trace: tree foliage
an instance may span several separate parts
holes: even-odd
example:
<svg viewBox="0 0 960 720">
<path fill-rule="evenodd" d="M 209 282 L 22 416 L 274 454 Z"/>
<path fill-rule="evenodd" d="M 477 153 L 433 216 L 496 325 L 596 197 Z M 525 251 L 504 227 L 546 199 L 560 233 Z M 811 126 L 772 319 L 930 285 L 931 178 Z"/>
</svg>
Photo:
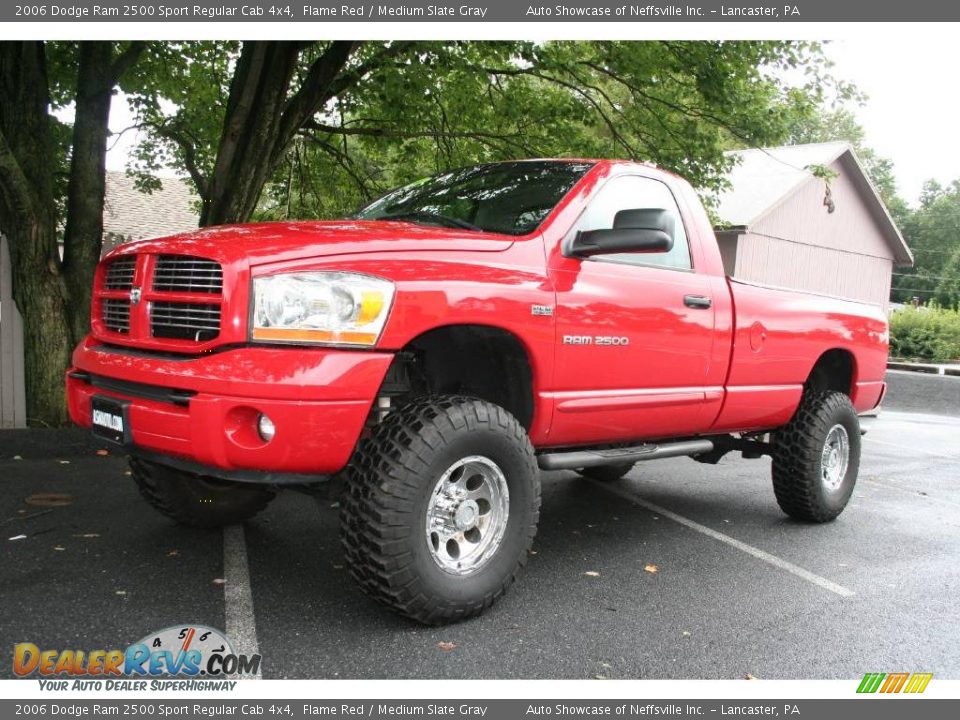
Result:
<svg viewBox="0 0 960 720">
<path fill-rule="evenodd" d="M 444 168 L 477 162 L 537 156 L 623 157 L 651 161 L 684 175 L 703 188 L 717 188 L 728 163 L 722 154 L 732 140 L 749 145 L 780 143 L 796 119 L 814 113 L 828 87 L 842 95 L 850 89 L 830 78 L 819 44 L 768 42 L 456 42 L 330 43 L 184 43 L 159 49 L 142 62 L 136 101 L 146 133 L 138 153 L 137 171 L 147 183 L 159 162 L 173 160 L 187 169 L 204 205 L 204 224 L 264 217 L 328 217 L 346 213 L 388 188 Z M 276 99 L 285 83 L 283 102 L 260 101 L 258 116 L 271 106 L 280 118 L 254 127 L 238 115 L 236 99 L 269 89 Z M 807 84 L 791 88 L 781 79 L 786 68 L 808 70 Z M 256 55 L 274 58 L 267 78 L 247 70 Z M 226 129 L 231 127 L 242 145 L 233 166 L 223 160 L 235 139 Z M 169 71 L 169 54 L 184 58 L 181 71 Z"/>
<path fill-rule="evenodd" d="M 916 296 L 922 302 L 933 300 L 947 307 L 960 307 L 960 179 L 945 187 L 934 181 L 928 181 L 921 196 L 920 206 L 904 220 L 903 232 L 915 257 L 915 266 L 894 278 L 893 299 L 906 303 Z"/>
</svg>

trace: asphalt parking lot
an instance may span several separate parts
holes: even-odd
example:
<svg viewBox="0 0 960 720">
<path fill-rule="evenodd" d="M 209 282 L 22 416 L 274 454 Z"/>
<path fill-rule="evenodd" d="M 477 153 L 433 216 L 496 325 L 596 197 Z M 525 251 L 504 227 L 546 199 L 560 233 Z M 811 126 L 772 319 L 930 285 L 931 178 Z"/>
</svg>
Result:
<svg viewBox="0 0 960 720">
<path fill-rule="evenodd" d="M 0 431 L 0 649 L 25 641 L 52 648 L 120 648 L 160 628 L 190 622 L 222 628 L 240 621 L 262 654 L 264 678 L 740 678 L 855 678 L 869 671 L 923 671 L 950 678 L 960 678 L 960 563 L 960 379 L 891 372 L 884 414 L 865 439 L 860 481 L 850 506 L 838 521 L 820 527 L 791 522 L 778 510 L 769 482 L 769 461 L 727 457 L 716 468 L 680 458 L 639 465 L 626 479 L 606 489 L 564 472 L 544 474 L 540 531 L 525 575 L 506 598 L 481 618 L 445 628 L 423 628 L 387 612 L 357 591 L 341 562 L 334 505 L 288 491 L 244 529 L 252 614 L 224 600 L 224 533 L 178 528 L 139 499 L 120 456 L 99 454 L 84 432 Z M 226 562 L 234 574 L 245 544 L 226 543 Z M 12 676 L 11 662 L 2 658 L 0 676 Z"/>
</svg>

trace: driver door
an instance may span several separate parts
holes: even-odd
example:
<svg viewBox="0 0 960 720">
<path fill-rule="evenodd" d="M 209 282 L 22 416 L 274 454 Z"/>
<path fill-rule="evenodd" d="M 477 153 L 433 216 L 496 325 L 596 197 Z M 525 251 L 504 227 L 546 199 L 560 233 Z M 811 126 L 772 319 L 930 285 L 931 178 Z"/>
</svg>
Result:
<svg viewBox="0 0 960 720">
<path fill-rule="evenodd" d="M 594 197 L 564 239 L 562 249 L 566 251 L 578 231 L 612 228 L 615 215 L 622 210 L 658 208 L 675 214 L 674 244 L 670 251 L 657 253 L 622 253 L 585 258 L 567 257 L 563 251 L 553 254 L 550 271 L 556 291 L 556 357 L 554 381 L 554 411 L 549 444 L 568 445 L 679 437 L 696 433 L 708 425 L 707 408 L 722 399 L 722 388 L 707 386 L 716 319 L 711 300 L 712 280 L 694 269 L 685 226 L 676 201 L 667 185 L 655 179 L 628 174 L 610 178 Z"/>
</svg>

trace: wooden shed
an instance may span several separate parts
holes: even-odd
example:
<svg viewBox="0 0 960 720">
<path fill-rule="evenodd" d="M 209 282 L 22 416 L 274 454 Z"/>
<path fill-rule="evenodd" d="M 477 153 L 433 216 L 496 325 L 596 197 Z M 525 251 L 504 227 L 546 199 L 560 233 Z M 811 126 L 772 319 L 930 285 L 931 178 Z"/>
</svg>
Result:
<svg viewBox="0 0 960 720">
<path fill-rule="evenodd" d="M 716 212 L 722 224 L 716 229 L 727 275 L 743 280 L 888 306 L 893 268 L 911 266 L 913 256 L 850 144 L 843 142 L 827 143 L 745 150 L 732 153 L 738 162 L 728 174 L 729 188 L 719 196 Z M 826 168 L 829 180 L 815 174 L 815 168 Z"/>
</svg>

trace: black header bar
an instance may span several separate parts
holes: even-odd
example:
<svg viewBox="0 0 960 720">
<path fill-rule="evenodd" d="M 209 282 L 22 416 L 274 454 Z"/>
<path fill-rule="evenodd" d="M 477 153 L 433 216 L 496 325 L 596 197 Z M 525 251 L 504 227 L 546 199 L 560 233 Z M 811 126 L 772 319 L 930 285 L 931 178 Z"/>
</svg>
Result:
<svg viewBox="0 0 960 720">
<path fill-rule="evenodd" d="M 586 0 L 555 2 L 515 0 L 468 0 L 464 2 L 419 2 L 415 0 L 376 2 L 313 0 L 259 2 L 255 0 L 70 0 L 26 0 L 12 3 L 6 0 L 0 8 L 0 22 L 160 22 L 165 23 L 192 22 L 364 22 L 466 22 L 470 23 L 513 22 L 581 23 L 586 22 L 776 22 L 940 22 L 960 20 L 960 3 L 929 0 L 902 2 L 891 0 L 796 0 L 784 3 L 742 0 L 695 0 L 686 2 Z"/>
</svg>

